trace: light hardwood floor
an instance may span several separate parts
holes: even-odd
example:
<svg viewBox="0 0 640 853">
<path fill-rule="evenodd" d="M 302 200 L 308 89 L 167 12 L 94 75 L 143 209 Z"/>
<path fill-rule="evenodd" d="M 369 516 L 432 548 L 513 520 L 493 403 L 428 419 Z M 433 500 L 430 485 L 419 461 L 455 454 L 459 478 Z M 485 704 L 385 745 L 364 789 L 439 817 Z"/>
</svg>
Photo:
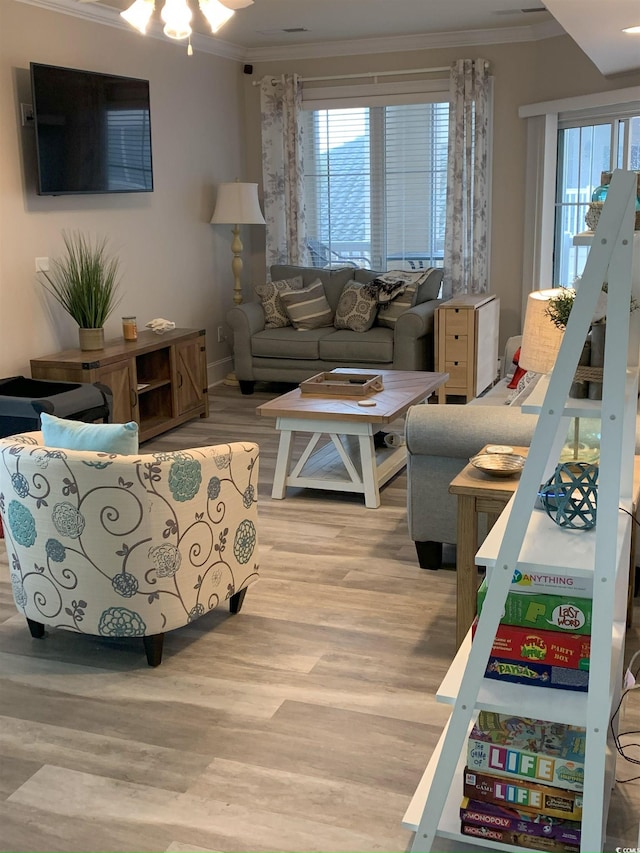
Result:
<svg viewBox="0 0 640 853">
<path fill-rule="evenodd" d="M 145 450 L 176 449 L 233 440 L 256 440 L 261 446 L 260 502 L 261 580 L 249 590 L 241 614 L 231 617 L 223 607 L 166 637 L 163 665 L 156 669 L 147 668 L 141 642 L 98 639 L 53 630 L 42 640 L 33 640 L 12 602 L 5 549 L 0 557 L 0 850 L 23 851 L 405 851 L 412 840 L 400 821 L 449 712 L 432 697 L 453 655 L 455 639 L 455 577 L 453 571 L 420 571 L 406 527 L 406 474 L 400 474 L 382 490 L 382 506 L 376 510 L 365 509 L 360 495 L 289 491 L 286 501 L 270 500 L 277 441 L 273 420 L 255 417 L 254 408 L 283 389 L 265 386 L 250 398 L 222 385 L 211 393 L 211 415 L 142 445 Z M 637 845 L 640 805 L 638 782 L 614 790 L 607 849 Z M 640 699 L 631 694 L 624 728 L 640 728 Z M 640 646 L 639 617 L 627 640 L 631 652 Z M 634 767 L 626 765 L 619 775 L 634 776 Z"/>
</svg>

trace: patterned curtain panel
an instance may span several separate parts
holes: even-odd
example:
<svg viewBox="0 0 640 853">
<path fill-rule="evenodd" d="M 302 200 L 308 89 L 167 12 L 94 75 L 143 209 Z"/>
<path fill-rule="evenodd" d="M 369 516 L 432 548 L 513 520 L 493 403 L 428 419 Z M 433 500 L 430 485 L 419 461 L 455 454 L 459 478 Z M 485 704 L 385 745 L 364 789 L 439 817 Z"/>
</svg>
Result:
<svg viewBox="0 0 640 853">
<path fill-rule="evenodd" d="M 306 243 L 306 232 L 304 198 L 304 175 L 302 149 L 302 124 L 300 119 L 302 99 L 302 85 L 298 74 L 289 74 L 276 81 L 271 76 L 261 79 L 262 158 L 263 166 L 264 212 L 266 223 L 266 255 L 267 275 L 271 264 L 303 264 L 308 262 Z"/>
<path fill-rule="evenodd" d="M 460 293 L 481 293 L 488 291 L 487 246 L 487 170 L 488 92 L 489 82 L 488 63 L 482 59 L 473 60 L 465 59 L 452 63 L 450 79 L 450 110 L 446 220 L 443 289 L 444 299 Z"/>
</svg>

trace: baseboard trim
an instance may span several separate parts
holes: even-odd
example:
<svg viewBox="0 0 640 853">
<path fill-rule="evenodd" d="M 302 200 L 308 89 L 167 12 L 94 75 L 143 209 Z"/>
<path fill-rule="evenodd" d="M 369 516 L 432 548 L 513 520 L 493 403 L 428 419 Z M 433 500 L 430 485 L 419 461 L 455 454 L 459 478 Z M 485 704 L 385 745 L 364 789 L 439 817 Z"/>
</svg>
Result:
<svg viewBox="0 0 640 853">
<path fill-rule="evenodd" d="M 207 377 L 208 387 L 219 384 L 223 381 L 227 374 L 233 370 L 233 361 L 232 357 L 226 357 L 226 358 L 207 364 Z"/>
</svg>

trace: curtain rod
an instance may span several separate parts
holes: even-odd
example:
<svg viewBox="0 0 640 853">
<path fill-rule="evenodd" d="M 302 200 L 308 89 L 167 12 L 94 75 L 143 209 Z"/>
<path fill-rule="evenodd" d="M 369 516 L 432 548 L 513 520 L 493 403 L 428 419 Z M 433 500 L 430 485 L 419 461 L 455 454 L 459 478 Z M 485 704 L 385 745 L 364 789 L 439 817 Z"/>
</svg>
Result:
<svg viewBox="0 0 640 853">
<path fill-rule="evenodd" d="M 368 72 L 356 74 L 349 74 L 328 76 L 306 77 L 301 78 L 301 82 L 314 82 L 363 78 L 374 78 L 388 76 L 399 76 L 429 73 L 446 72 L 450 71 L 450 66 L 435 67 L 394 71 Z M 253 86 L 261 85 L 261 81 L 252 81 Z M 274 77 L 272 83 L 278 82 L 280 78 Z"/>
</svg>

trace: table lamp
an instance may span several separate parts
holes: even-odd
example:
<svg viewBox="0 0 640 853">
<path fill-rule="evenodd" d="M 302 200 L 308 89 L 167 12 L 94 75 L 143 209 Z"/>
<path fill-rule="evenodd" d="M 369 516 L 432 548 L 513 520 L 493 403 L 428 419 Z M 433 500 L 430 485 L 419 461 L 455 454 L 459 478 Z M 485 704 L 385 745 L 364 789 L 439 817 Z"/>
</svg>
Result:
<svg viewBox="0 0 640 853">
<path fill-rule="evenodd" d="M 549 301 L 563 293 L 564 288 L 551 288 L 531 292 L 528 296 L 520 354 L 519 365 L 525 370 L 547 375 L 553 371 L 565 330 L 556 326 L 547 312 Z M 571 438 L 571 458 L 576 461 L 580 455 L 580 418 L 574 417 L 573 434 Z M 592 457 L 587 461 L 595 461 Z"/>
<path fill-rule="evenodd" d="M 563 288 L 551 288 L 531 292 L 528 296 L 520 354 L 519 365 L 525 370 L 543 374 L 551 373 L 555 364 L 564 332 L 554 324 L 547 311 L 550 300 L 563 293 Z"/>
<path fill-rule="evenodd" d="M 243 247 L 240 237 L 239 225 L 244 224 L 257 224 L 266 225 L 258 200 L 257 183 L 243 183 L 236 180 L 235 182 L 223 183 L 219 186 L 216 204 L 211 220 L 211 224 L 230 224 L 234 226 L 232 230 L 233 237 L 231 248 L 233 254 L 232 267 L 234 278 L 234 287 L 233 300 L 236 305 L 243 302 L 241 282 L 241 276 L 243 265 L 241 255 Z"/>
</svg>

